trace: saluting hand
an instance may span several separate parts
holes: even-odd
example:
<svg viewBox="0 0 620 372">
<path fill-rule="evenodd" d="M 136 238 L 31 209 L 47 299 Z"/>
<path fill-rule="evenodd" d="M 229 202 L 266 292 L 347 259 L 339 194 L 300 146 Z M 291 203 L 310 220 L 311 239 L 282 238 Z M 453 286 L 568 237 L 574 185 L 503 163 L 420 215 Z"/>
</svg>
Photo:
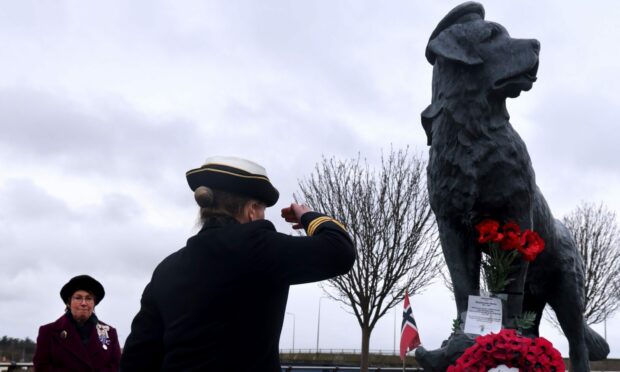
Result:
<svg viewBox="0 0 620 372">
<path fill-rule="evenodd" d="M 285 220 L 287 222 L 293 223 L 293 229 L 299 229 L 303 227 L 301 223 L 301 216 L 306 213 L 312 210 L 307 206 L 294 203 L 290 203 L 292 204 L 288 207 L 281 209 L 281 215 Z"/>
</svg>

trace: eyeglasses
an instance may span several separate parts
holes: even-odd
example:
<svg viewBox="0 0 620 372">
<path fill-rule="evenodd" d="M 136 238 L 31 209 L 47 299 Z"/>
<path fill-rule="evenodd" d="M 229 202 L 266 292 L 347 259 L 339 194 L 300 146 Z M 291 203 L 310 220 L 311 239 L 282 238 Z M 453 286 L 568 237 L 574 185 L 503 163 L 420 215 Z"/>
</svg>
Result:
<svg viewBox="0 0 620 372">
<path fill-rule="evenodd" d="M 94 302 L 94 298 L 90 296 L 84 296 L 86 297 L 78 296 L 74 296 L 70 298 L 72 299 L 70 300 L 81 303 L 83 301 L 87 303 L 92 303 Z"/>
</svg>

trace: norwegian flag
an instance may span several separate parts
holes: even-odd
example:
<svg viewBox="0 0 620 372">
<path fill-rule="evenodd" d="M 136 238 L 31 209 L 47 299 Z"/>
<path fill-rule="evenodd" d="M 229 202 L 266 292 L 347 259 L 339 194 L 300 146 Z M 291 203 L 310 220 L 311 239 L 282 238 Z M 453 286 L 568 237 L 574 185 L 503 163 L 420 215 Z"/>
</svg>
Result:
<svg viewBox="0 0 620 372">
<path fill-rule="evenodd" d="M 412 314 L 411 306 L 409 300 L 408 291 L 405 292 L 403 316 L 401 330 L 400 353 L 401 360 L 404 360 L 407 352 L 416 348 L 421 344 L 416 324 Z"/>
</svg>

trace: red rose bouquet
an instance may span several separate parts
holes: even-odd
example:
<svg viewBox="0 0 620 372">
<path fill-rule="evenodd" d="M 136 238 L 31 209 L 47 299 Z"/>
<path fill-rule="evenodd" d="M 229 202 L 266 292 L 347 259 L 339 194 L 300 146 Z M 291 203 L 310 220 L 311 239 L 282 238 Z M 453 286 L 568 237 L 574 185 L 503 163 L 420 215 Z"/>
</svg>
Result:
<svg viewBox="0 0 620 372">
<path fill-rule="evenodd" d="M 540 236 L 535 232 L 528 230 L 521 232 L 519 225 L 514 222 L 508 222 L 501 226 L 499 222 L 491 219 L 485 219 L 475 226 L 479 234 L 478 242 L 487 245 L 489 256 L 481 262 L 489 292 L 502 292 L 511 281 L 510 275 L 512 270 L 512 265 L 515 259 L 520 256 L 525 260 L 531 262 L 544 250 L 544 242 Z"/>
<path fill-rule="evenodd" d="M 565 371 L 565 365 L 561 355 L 548 340 L 538 337 L 532 339 L 518 335 L 514 329 L 503 329 L 497 334 L 491 334 L 477 337 L 475 344 L 468 348 L 454 364 L 448 367 L 447 372 L 484 371 L 502 365 L 519 368 L 520 371 L 546 371 L 561 372 Z"/>
</svg>

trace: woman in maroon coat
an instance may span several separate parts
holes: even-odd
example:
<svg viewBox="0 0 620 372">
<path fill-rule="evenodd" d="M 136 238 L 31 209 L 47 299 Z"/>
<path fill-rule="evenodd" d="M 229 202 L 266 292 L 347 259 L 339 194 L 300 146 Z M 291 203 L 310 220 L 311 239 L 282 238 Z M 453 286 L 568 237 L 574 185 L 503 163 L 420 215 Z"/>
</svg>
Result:
<svg viewBox="0 0 620 372">
<path fill-rule="evenodd" d="M 33 361 L 36 372 L 53 371 L 91 371 L 95 372 L 106 371 L 118 371 L 120 359 L 120 349 L 116 329 L 100 321 L 94 313 L 94 308 L 103 298 L 105 294 L 104 288 L 98 281 L 87 275 L 81 275 L 73 278 L 61 289 L 60 295 L 67 307 L 66 313 L 54 322 L 40 327 Z"/>
</svg>

